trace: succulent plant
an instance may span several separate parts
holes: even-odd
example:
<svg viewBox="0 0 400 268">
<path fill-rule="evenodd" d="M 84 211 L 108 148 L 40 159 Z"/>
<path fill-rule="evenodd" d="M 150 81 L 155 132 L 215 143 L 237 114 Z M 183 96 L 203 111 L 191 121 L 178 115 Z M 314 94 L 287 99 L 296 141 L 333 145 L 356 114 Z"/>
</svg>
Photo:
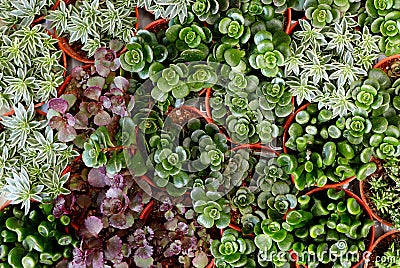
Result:
<svg viewBox="0 0 400 268">
<path fill-rule="evenodd" d="M 374 151 L 376 155 L 379 159 L 389 159 L 393 157 L 398 157 L 400 154 L 400 146 L 399 135 L 395 132 L 399 129 L 397 127 L 391 126 L 385 133 L 375 134 L 371 136 L 369 141 L 369 145 L 374 148 Z"/>
<path fill-rule="evenodd" d="M 229 134 L 233 141 L 243 143 L 254 143 L 258 141 L 259 139 L 256 135 L 256 128 L 251 122 L 248 116 L 245 115 L 240 117 L 236 117 L 233 115 L 229 115 L 226 119 L 227 129 Z"/>
<path fill-rule="evenodd" d="M 45 1 L 47 0 L 36 0 L 24 1 L 20 0 L 14 1 L 7 0 L 1 2 L 0 9 L 0 18 L 6 25 L 11 26 L 19 26 L 26 27 L 31 25 L 34 21 L 36 19 L 48 13 L 48 10 L 56 4 L 56 0 Z"/>
<path fill-rule="evenodd" d="M 176 62 L 199 61 L 204 60 L 208 56 L 209 52 L 208 44 L 212 42 L 212 32 L 207 27 L 202 27 L 198 24 L 194 22 L 194 17 L 193 15 L 184 23 L 180 24 L 180 23 L 171 25 L 165 33 L 165 37 L 168 43 L 167 45 L 168 51 L 168 58 Z"/>
<path fill-rule="evenodd" d="M 291 113 L 293 109 L 292 98 L 292 94 L 286 90 L 285 83 L 283 79 L 279 78 L 275 78 L 270 82 L 262 82 L 257 90 L 257 95 L 260 97 L 259 102 L 260 107 L 264 115 L 267 119 L 274 120 L 277 116 L 277 119 L 281 118 L 285 118 Z"/>
<path fill-rule="evenodd" d="M 217 227 L 221 229 L 226 227 L 229 225 L 230 217 L 229 213 L 230 209 L 228 200 L 222 198 L 216 201 L 208 200 L 194 200 L 193 207 L 194 211 L 198 214 L 197 222 L 206 228 L 210 228 L 215 225 Z"/>
<path fill-rule="evenodd" d="M 129 89 L 130 85 L 128 80 L 121 76 L 115 75 L 119 67 L 119 60 L 105 60 L 101 60 L 105 53 L 111 53 L 111 59 L 113 58 L 113 53 L 108 50 L 100 48 L 96 54 L 95 68 L 97 71 L 90 74 L 90 70 L 84 70 L 81 66 L 75 67 L 72 71 L 72 78 L 66 92 L 58 98 L 55 98 L 49 101 L 49 111 L 47 115 L 50 127 L 58 131 L 58 138 L 64 142 L 69 142 L 73 141 L 79 148 L 83 147 L 83 144 L 91 133 L 87 131 L 89 126 L 110 126 L 118 123 L 119 118 L 127 116 L 133 108 L 133 97 L 129 97 L 126 93 Z M 117 65 L 112 67 L 113 71 L 110 68 L 115 64 Z M 79 107 L 79 109 L 74 108 Z"/>
<path fill-rule="evenodd" d="M 254 240 L 256 246 L 259 250 L 258 257 L 258 262 L 262 267 L 266 267 L 271 261 L 274 267 L 290 267 L 290 259 L 288 254 L 281 255 L 288 251 L 294 243 L 294 239 L 292 234 L 288 231 L 283 228 L 283 224 L 279 221 L 274 221 L 270 219 L 265 219 L 255 225 L 254 230 L 256 236 Z M 282 254 L 276 254 L 280 252 Z"/>
<path fill-rule="evenodd" d="M 200 21 L 204 21 L 208 23 L 209 24 L 213 24 L 217 21 L 220 16 L 220 13 L 227 10 L 229 6 L 229 1 L 225 0 L 197 0 L 193 3 L 192 8 L 192 12 L 197 16 Z"/>
<path fill-rule="evenodd" d="M 141 79 L 147 79 L 149 76 L 149 68 L 152 62 L 163 62 L 167 58 L 168 52 L 165 46 L 158 43 L 157 39 L 154 33 L 152 33 L 146 30 L 139 30 L 136 35 L 132 38 L 130 43 L 126 45 L 128 51 L 124 53 L 120 56 L 121 67 L 127 71 L 138 73 Z"/>
<path fill-rule="evenodd" d="M 172 179 L 175 187 L 180 188 L 185 187 L 188 183 L 189 180 L 188 175 L 183 169 L 182 171 L 183 165 L 188 158 L 186 151 L 183 147 L 179 146 L 175 148 L 171 148 L 173 144 L 169 141 L 167 137 L 165 137 L 159 141 L 158 147 L 154 154 L 155 167 L 156 181 L 158 186 L 163 187 Z"/>
<path fill-rule="evenodd" d="M 256 125 L 256 132 L 259 136 L 262 143 L 266 143 L 271 142 L 274 138 L 278 137 L 281 131 L 280 131 L 279 127 L 272 123 L 268 121 L 264 121 Z"/>
<path fill-rule="evenodd" d="M 258 175 L 256 184 L 261 190 L 266 191 L 270 191 L 271 187 L 271 185 L 274 181 L 283 180 L 287 179 L 288 176 L 276 161 L 275 157 L 267 161 L 264 159 L 260 159 L 258 163 L 256 164 L 255 169 L 256 174 Z"/>
<path fill-rule="evenodd" d="M 251 205 L 254 203 L 255 199 L 255 195 L 249 189 L 245 187 L 242 187 L 237 190 L 235 195 L 232 197 L 233 207 L 239 209 L 240 213 L 243 214 L 251 213 L 252 209 Z"/>
<path fill-rule="evenodd" d="M 249 239 L 242 238 L 240 233 L 232 229 L 228 229 L 224 231 L 221 240 L 213 240 L 211 243 L 211 252 L 215 259 L 215 263 L 216 267 L 240 267 L 244 266 L 249 267 L 256 267 L 255 261 L 251 258 L 251 254 L 255 251 L 255 246 L 253 241 Z"/>
<path fill-rule="evenodd" d="M 347 0 L 339 0 L 335 1 L 333 0 L 325 1 L 311 0 L 307 0 L 304 4 L 304 8 L 306 12 L 306 16 L 311 22 L 314 27 L 322 28 L 326 25 L 339 20 L 341 13 L 345 13 L 350 7 L 350 2 Z"/>
<path fill-rule="evenodd" d="M 399 7 L 392 6 L 386 10 L 380 10 L 378 11 L 372 7 L 371 2 L 367 6 L 367 11 L 369 16 L 371 16 L 373 21 L 371 25 L 371 29 L 372 33 L 378 34 L 382 35 L 379 44 L 380 49 L 385 55 L 389 56 L 398 53 L 399 49 L 399 40 L 400 32 L 399 27 L 397 24 L 400 18 L 398 12 Z"/>
<path fill-rule="evenodd" d="M 150 76 L 153 82 L 157 83 L 156 86 L 152 90 L 151 94 L 154 99 L 158 101 L 162 102 L 166 100 L 169 92 L 177 99 L 186 97 L 190 92 L 190 88 L 186 83 L 181 80 L 187 77 L 188 73 L 188 67 L 182 63 L 177 64 L 171 64 L 167 69 L 162 68 L 162 73 L 154 77 Z M 150 68 L 150 72 L 153 73 L 153 69 L 157 67 L 157 65 L 151 65 Z M 161 70 L 161 64 L 159 68 Z"/>
<path fill-rule="evenodd" d="M 367 249 L 364 240 L 369 234 L 374 222 L 370 219 L 365 219 L 365 213 L 358 202 L 352 197 L 346 196 L 344 190 L 338 189 L 329 189 L 311 196 L 302 196 L 298 197 L 299 207 L 289 212 L 282 227 L 293 235 L 294 241 L 292 248 L 294 252 L 300 256 L 297 262 L 299 264 L 315 267 L 320 263 L 329 264 L 337 264 L 343 267 L 351 267 L 352 263 L 358 262 L 358 252 Z M 323 256 L 322 251 L 327 250 L 339 258 L 333 260 Z M 309 254 L 313 254 L 317 258 L 311 259 L 301 254 L 307 249 Z"/>
<path fill-rule="evenodd" d="M 351 144 L 360 144 L 367 135 L 371 131 L 372 127 L 372 123 L 371 122 L 368 118 L 368 114 L 363 110 L 357 110 L 352 113 L 353 116 L 350 117 L 346 119 L 346 130 L 344 130 L 343 134 L 344 138 L 345 136 Z"/>
<path fill-rule="evenodd" d="M 371 121 L 367 121 L 367 116 L 365 111 L 355 112 L 352 117 L 351 113 L 347 119 L 343 117 L 336 121 L 332 121 L 333 113 L 327 109 L 318 110 L 316 105 L 310 104 L 306 109 L 297 113 L 295 117 L 295 122 L 291 124 L 288 130 L 290 137 L 286 142 L 286 147 L 299 153 L 296 158 L 292 155 L 283 154 L 278 157 L 278 163 L 287 168 L 293 176 L 297 188 L 302 189 L 315 183 L 320 186 L 325 185 L 328 180 L 338 182 L 356 175 L 361 180 L 367 176 L 364 172 L 371 174 L 369 159 L 372 154 L 369 150 L 363 150 L 364 148 L 357 145 L 369 139 L 369 133 L 379 133 L 386 130 L 387 126 L 385 117 L 379 116 Z M 359 155 L 362 160 L 361 163 L 357 160 Z"/>
<path fill-rule="evenodd" d="M 234 8 L 230 9 L 226 12 L 226 17 L 222 18 L 216 25 L 218 28 L 219 33 L 223 34 L 221 41 L 226 44 L 233 46 L 240 44 L 244 44 L 247 43 L 251 35 L 249 27 L 245 25 L 245 20 L 242 13 L 239 9 Z"/>
<path fill-rule="evenodd" d="M 10 206 L 1 211 L 2 222 L 1 226 L 3 239 L 0 246 L 2 253 L 0 259 L 3 265 L 11 267 L 45 267 L 49 265 L 66 265 L 65 259 L 71 258 L 73 248 L 78 242 L 74 235 L 68 234 L 70 231 L 70 220 L 68 215 L 56 220 L 52 214 L 52 204 L 35 204 L 28 215 L 24 216 L 24 212 L 14 206 Z"/>
<path fill-rule="evenodd" d="M 388 0 L 367 0 L 366 3 L 366 10 L 369 16 L 375 18 L 379 16 L 384 16 L 386 15 L 394 9 L 400 9 L 400 7 L 396 1 Z"/>
<path fill-rule="evenodd" d="M 289 36 L 282 31 L 278 31 L 273 33 L 266 31 L 258 31 L 254 36 L 254 42 L 256 47 L 252 53 L 249 58 L 249 62 L 252 68 L 256 69 L 260 69 L 262 74 L 267 77 L 275 77 L 280 71 L 279 67 L 283 66 L 286 58 L 290 55 L 289 45 L 291 40 Z"/>
</svg>

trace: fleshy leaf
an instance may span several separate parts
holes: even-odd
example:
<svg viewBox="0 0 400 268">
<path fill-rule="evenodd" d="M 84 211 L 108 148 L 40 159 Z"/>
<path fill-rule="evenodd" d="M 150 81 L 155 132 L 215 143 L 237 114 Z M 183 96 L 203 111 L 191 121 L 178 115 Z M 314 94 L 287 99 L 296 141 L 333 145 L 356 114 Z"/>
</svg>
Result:
<svg viewBox="0 0 400 268">
<path fill-rule="evenodd" d="M 95 236 L 97 236 L 103 228 L 103 225 L 102 220 L 95 216 L 89 216 L 85 221 L 84 223 L 87 230 L 89 232 Z"/>
<path fill-rule="evenodd" d="M 68 107 L 68 103 L 65 99 L 61 98 L 53 98 L 55 99 L 51 99 L 48 104 L 49 105 L 49 109 L 52 109 L 63 114 L 67 111 Z"/>
<path fill-rule="evenodd" d="M 105 180 L 107 178 L 106 175 L 105 166 L 98 168 L 92 168 L 89 173 L 88 176 L 88 181 L 91 186 L 96 187 L 102 188 L 106 185 Z"/>
<path fill-rule="evenodd" d="M 111 260 L 117 257 L 121 252 L 122 244 L 122 240 L 116 235 L 112 237 L 106 242 L 106 246 L 105 255 L 106 259 Z"/>
</svg>

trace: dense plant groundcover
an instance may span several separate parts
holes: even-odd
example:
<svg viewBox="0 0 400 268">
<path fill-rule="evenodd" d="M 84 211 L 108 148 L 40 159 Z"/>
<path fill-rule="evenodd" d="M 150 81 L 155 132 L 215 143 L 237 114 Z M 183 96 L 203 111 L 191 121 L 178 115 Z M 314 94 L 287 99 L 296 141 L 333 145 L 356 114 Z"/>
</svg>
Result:
<svg viewBox="0 0 400 268">
<path fill-rule="evenodd" d="M 371 250 L 374 239 L 374 218 L 389 226 L 400 228 L 400 170 L 400 63 L 396 55 L 376 65 L 380 56 L 390 56 L 400 52 L 400 7 L 398 1 L 386 0 L 197 0 L 193 1 L 143 0 L 64 0 L 56 1 L 34 0 L 4 1 L 0 2 L 0 151 L 0 190 L 5 202 L 0 213 L 0 267 L 194 267 L 199 268 L 210 267 L 359 267 L 364 252 Z M 391 235 L 375 245 L 369 267 L 397 267 L 400 252 L 398 236 Z M 159 20 L 138 30 L 138 8 L 152 12 Z M 393 258 L 397 263 L 376 261 L 379 255 Z M 74 64 L 67 55 L 89 65 Z"/>
</svg>

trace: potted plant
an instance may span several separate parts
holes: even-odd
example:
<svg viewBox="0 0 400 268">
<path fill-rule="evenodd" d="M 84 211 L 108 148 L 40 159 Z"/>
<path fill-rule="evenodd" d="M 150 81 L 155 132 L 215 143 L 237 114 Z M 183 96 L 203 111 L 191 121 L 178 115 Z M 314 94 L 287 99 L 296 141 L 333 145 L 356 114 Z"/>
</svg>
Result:
<svg viewBox="0 0 400 268">
<path fill-rule="evenodd" d="M 370 267 L 375 267 L 379 268 L 388 267 L 396 267 L 396 265 L 399 265 L 400 256 L 399 247 L 399 231 L 395 230 L 386 233 L 377 239 L 373 245 L 371 250 L 371 254 L 368 256 L 367 260 L 364 265 L 365 268 Z"/>
<path fill-rule="evenodd" d="M 1 210 L 0 215 L 1 219 L 2 240 L 0 246 L 0 260 L 3 265 L 9 265 L 15 267 L 45 267 L 49 265 L 65 266 L 67 261 L 72 255 L 72 250 L 78 241 L 75 236 L 70 234 L 70 218 L 67 216 L 57 219 L 52 215 L 52 204 L 46 203 L 41 204 L 35 203 L 27 216 L 24 212 L 15 206 L 9 206 Z"/>
<path fill-rule="evenodd" d="M 384 224 L 390 226 L 399 226 L 399 219 L 397 205 L 397 198 L 398 186 L 397 179 L 398 159 L 393 159 L 383 164 L 379 161 L 377 161 L 377 171 L 365 180 L 360 182 L 360 191 L 362 199 L 368 206 L 370 208 L 375 219 Z"/>
<path fill-rule="evenodd" d="M 287 214 L 285 222 L 281 224 L 280 228 L 263 229 L 265 234 L 262 238 L 270 242 L 265 245 L 270 246 L 272 241 L 281 241 L 282 238 L 290 234 L 293 239 L 291 245 L 292 252 L 296 257 L 297 263 L 306 267 L 318 267 L 322 264 L 328 264 L 339 265 L 342 267 L 358 267 L 363 260 L 360 253 L 371 250 L 374 237 L 374 224 L 372 216 L 361 199 L 352 192 L 338 188 L 332 187 L 325 187 L 312 190 L 305 195 L 298 197 L 298 207 Z M 273 227 L 277 225 L 273 222 L 269 224 Z M 335 260 L 327 256 L 336 256 Z"/>
<path fill-rule="evenodd" d="M 147 267 L 152 264 L 160 264 L 164 266 L 179 263 L 184 266 L 197 267 L 205 267 L 210 268 L 214 267 L 214 260 L 210 259 L 210 239 L 216 239 L 219 233 L 214 227 L 211 231 L 198 224 L 195 218 L 193 209 L 189 209 L 182 206 L 182 204 L 174 204 L 167 198 L 163 201 L 152 201 L 145 207 L 140 218 L 146 221 L 142 229 L 147 233 L 153 233 L 159 237 L 163 237 L 164 243 L 160 245 L 153 235 L 145 237 L 145 243 L 142 239 L 142 232 L 140 231 L 134 233 L 135 241 L 131 243 L 137 248 L 135 258 L 135 264 L 141 267 Z M 139 254 L 145 247 L 150 247 L 154 249 L 153 253 L 146 256 Z M 147 208 L 150 213 L 146 212 Z"/>
<path fill-rule="evenodd" d="M 59 37 L 59 45 L 62 50 L 71 57 L 83 63 L 94 63 L 93 56 L 98 48 L 106 46 L 110 40 L 117 40 L 125 43 L 129 42 L 131 37 L 133 37 L 138 26 L 138 10 L 132 2 L 129 6 L 116 1 L 101 2 L 97 1 L 92 2 L 88 1 L 77 1 L 69 2 L 61 1 L 56 10 L 50 11 L 46 18 L 47 20 L 51 21 L 51 26 L 54 30 L 55 34 Z M 72 5 L 71 8 L 67 7 L 68 4 Z"/>
</svg>

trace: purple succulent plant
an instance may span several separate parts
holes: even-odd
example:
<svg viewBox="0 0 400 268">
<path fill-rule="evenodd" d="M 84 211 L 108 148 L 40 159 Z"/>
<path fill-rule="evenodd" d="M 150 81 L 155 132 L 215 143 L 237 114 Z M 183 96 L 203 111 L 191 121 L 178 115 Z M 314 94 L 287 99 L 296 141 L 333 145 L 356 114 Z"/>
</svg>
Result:
<svg viewBox="0 0 400 268">
<path fill-rule="evenodd" d="M 104 48 L 100 48 L 98 49 L 97 49 L 94 55 L 95 61 L 94 65 L 98 74 L 102 76 L 103 77 L 107 77 L 110 73 L 112 71 L 116 71 L 120 66 L 120 61 L 115 51 L 110 49 Z"/>
</svg>

